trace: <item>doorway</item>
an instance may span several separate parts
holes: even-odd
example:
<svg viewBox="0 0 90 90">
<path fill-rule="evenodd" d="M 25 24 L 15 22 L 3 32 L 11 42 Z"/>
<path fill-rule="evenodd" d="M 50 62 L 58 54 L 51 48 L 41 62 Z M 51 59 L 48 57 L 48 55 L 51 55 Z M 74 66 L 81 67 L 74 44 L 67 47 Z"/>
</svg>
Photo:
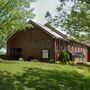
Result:
<svg viewBox="0 0 90 90">
<path fill-rule="evenodd" d="M 14 61 L 15 60 L 18 60 L 21 56 L 22 58 L 22 48 L 13 48 L 12 53 Z"/>
</svg>

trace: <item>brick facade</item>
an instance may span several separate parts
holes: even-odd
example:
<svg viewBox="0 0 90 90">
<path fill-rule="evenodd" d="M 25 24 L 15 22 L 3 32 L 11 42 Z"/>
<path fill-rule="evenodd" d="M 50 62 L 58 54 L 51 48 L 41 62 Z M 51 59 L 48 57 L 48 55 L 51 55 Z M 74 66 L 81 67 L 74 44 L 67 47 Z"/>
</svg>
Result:
<svg viewBox="0 0 90 90">
<path fill-rule="evenodd" d="M 83 52 L 85 57 L 83 59 L 84 62 L 87 62 L 85 61 L 90 60 L 90 48 L 87 46 L 78 42 L 71 40 L 67 41 L 62 38 L 55 37 L 54 34 L 58 36 L 61 35 L 57 32 L 51 31 L 52 34 L 51 34 L 47 31 L 45 31 L 43 30 L 48 28 L 44 28 L 44 29 L 39 26 L 40 25 L 33 24 L 34 27 L 32 28 L 28 28 L 24 31 L 19 31 L 9 38 L 7 42 L 7 54 L 9 59 L 18 59 L 20 57 L 27 58 L 31 56 L 37 59 L 42 59 L 42 50 L 48 50 L 49 54 L 48 58 L 50 59 L 54 59 L 58 60 L 59 55 L 61 51 L 67 51 L 67 50 L 71 52 L 72 53 L 79 52 Z M 75 58 L 77 60 L 81 58 Z M 17 56 L 18 54 L 18 58 Z M 64 37 L 65 39 L 65 36 Z"/>
</svg>

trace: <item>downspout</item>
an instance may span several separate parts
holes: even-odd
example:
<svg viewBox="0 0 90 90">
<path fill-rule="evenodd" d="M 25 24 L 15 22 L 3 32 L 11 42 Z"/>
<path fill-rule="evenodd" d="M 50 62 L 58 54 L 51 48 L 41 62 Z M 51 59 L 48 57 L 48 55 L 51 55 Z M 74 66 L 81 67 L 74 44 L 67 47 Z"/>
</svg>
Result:
<svg viewBox="0 0 90 90">
<path fill-rule="evenodd" d="M 57 58 L 56 55 L 56 37 L 54 40 L 54 56 L 55 62 Z"/>
</svg>

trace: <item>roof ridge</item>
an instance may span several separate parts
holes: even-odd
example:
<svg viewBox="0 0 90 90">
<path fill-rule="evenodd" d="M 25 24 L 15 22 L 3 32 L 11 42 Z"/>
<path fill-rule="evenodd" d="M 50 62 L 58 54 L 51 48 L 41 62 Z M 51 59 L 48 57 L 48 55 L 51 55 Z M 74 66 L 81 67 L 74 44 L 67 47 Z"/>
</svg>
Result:
<svg viewBox="0 0 90 90">
<path fill-rule="evenodd" d="M 64 34 L 58 30 L 51 26 L 49 28 L 53 30 L 55 32 L 62 36 L 63 38 L 67 38 L 67 35 Z"/>
<path fill-rule="evenodd" d="M 32 20 L 29 21 L 30 22 L 31 21 L 31 23 L 35 24 L 39 27 L 40 27 L 50 34 L 57 38 L 62 39 L 66 41 L 66 38 L 61 35 L 50 28 L 37 22 Z"/>
</svg>

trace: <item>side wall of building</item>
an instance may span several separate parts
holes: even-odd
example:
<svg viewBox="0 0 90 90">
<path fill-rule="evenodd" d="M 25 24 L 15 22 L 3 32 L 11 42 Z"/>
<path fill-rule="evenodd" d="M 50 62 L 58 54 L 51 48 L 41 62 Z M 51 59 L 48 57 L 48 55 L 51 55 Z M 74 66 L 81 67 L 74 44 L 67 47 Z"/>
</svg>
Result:
<svg viewBox="0 0 90 90">
<path fill-rule="evenodd" d="M 12 49 L 15 48 L 21 48 L 22 50 L 22 57 L 24 58 L 28 58 L 29 56 L 33 56 L 34 58 L 41 59 L 42 57 L 42 50 L 45 49 L 49 51 L 49 58 L 54 59 L 56 59 L 57 60 L 61 51 L 65 50 L 69 50 L 71 53 L 78 52 L 83 52 L 85 57 L 82 59 L 83 58 L 79 59 L 81 58 L 75 58 L 76 61 L 83 60 L 85 63 L 88 60 L 90 60 L 90 47 L 88 52 L 88 47 L 79 43 L 71 41 L 69 42 L 63 41 L 65 40 L 56 39 L 52 37 L 40 28 L 36 27 L 38 26 L 33 26 L 35 27 L 29 29 L 25 31 L 18 32 L 15 34 L 8 40 L 7 45 L 7 54 L 9 58 L 9 59 L 13 59 L 13 54 Z"/>
<path fill-rule="evenodd" d="M 54 53 L 54 49 L 53 51 L 54 45 L 54 39 L 49 35 L 42 30 L 36 27 L 32 27 L 34 28 L 30 28 L 30 29 L 26 31 L 22 31 L 18 33 L 17 33 L 12 37 L 8 40 L 7 45 L 7 53 L 9 57 L 9 58 L 13 57 L 13 55 L 11 51 L 12 48 L 22 48 L 22 54 L 23 58 L 28 58 L 29 56 L 33 56 L 34 58 L 41 59 L 42 57 L 42 50 L 45 49 L 49 50 L 49 57 L 51 58 L 55 58 L 54 55 L 55 57 Z"/>
<path fill-rule="evenodd" d="M 77 52 L 81 52 L 85 55 L 84 56 L 83 58 L 78 57 L 80 58 L 76 57 L 75 60 L 75 61 L 80 62 L 84 61 L 83 62 L 89 61 L 88 60 L 88 47 L 79 43 L 75 42 L 69 42 L 68 45 L 68 50 L 73 54 Z"/>
</svg>

